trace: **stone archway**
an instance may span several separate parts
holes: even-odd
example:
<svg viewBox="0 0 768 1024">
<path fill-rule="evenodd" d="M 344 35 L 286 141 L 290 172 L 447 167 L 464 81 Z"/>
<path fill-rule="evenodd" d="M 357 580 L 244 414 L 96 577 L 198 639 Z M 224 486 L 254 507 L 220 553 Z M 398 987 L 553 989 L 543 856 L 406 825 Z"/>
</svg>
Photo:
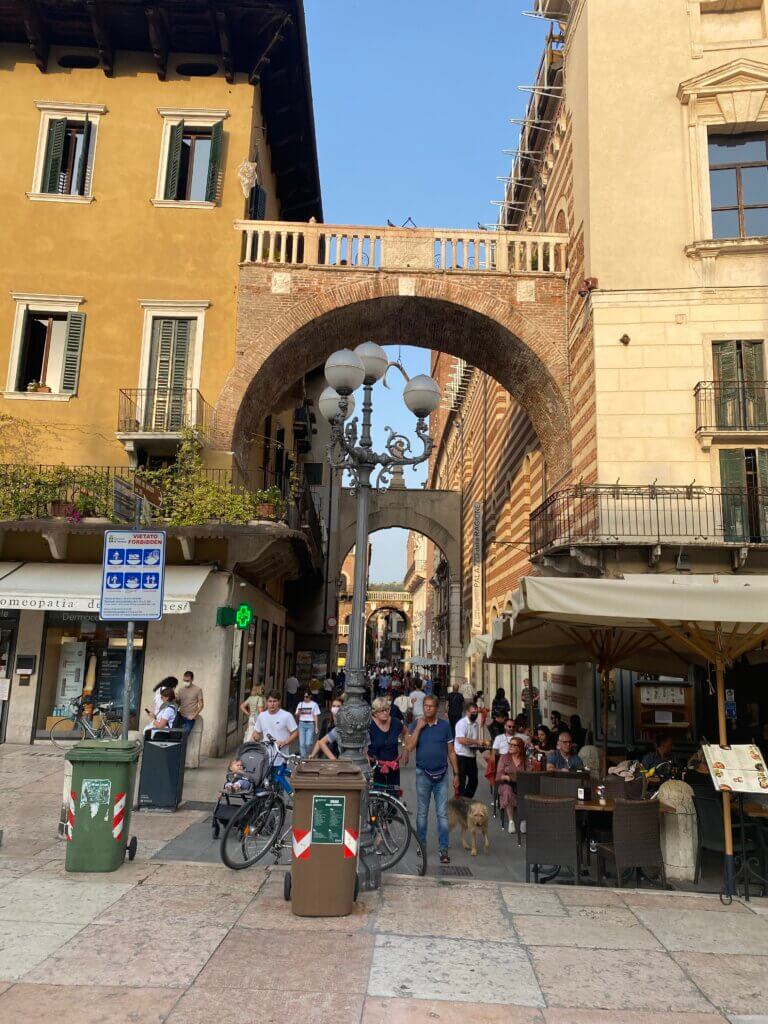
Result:
<svg viewBox="0 0 768 1024">
<path fill-rule="evenodd" d="M 237 356 L 220 395 L 215 413 L 215 445 L 246 461 L 249 429 L 278 402 L 286 387 L 323 362 L 334 350 L 370 339 L 383 344 L 406 344 L 443 351 L 461 358 L 499 381 L 527 413 L 536 431 L 553 478 L 563 478 L 571 464 L 568 398 L 567 346 L 564 315 L 565 277 L 530 274 L 476 278 L 460 274 L 363 272 L 340 276 L 338 268 L 306 268 L 277 272 L 268 266 L 246 265 L 241 268 L 238 299 Z"/>
</svg>

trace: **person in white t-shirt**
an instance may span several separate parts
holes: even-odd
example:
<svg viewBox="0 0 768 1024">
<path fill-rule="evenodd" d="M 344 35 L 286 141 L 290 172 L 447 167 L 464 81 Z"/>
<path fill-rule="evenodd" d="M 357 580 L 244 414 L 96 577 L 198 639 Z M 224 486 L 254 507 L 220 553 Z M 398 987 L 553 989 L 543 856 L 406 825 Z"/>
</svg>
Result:
<svg viewBox="0 0 768 1024">
<path fill-rule="evenodd" d="M 425 695 L 422 689 L 422 683 L 418 679 L 414 684 L 414 689 L 409 696 L 410 707 L 414 721 L 417 721 L 424 716 L 424 703 Z"/>
<path fill-rule="evenodd" d="M 515 722 L 511 719 L 507 719 L 504 726 L 504 730 L 494 739 L 492 746 L 492 750 L 498 753 L 499 758 L 500 757 L 509 753 L 509 741 L 517 736 Z"/>
<path fill-rule="evenodd" d="M 478 720 L 478 707 L 474 702 L 467 707 L 465 716 L 456 725 L 454 741 L 453 745 L 458 758 L 459 779 L 458 796 L 466 797 L 471 800 L 475 795 L 478 784 L 478 773 L 476 755 L 478 751 L 483 749 L 484 743 L 481 737 L 481 726 Z"/>
<path fill-rule="evenodd" d="M 297 704 L 295 716 L 298 722 L 300 753 L 302 758 L 309 757 L 317 736 L 320 708 L 313 698 L 311 690 L 304 690 L 303 699 Z"/>
<path fill-rule="evenodd" d="M 292 714 L 280 708 L 280 694 L 276 691 L 271 691 L 267 697 L 267 709 L 259 714 L 255 724 L 252 739 L 257 742 L 270 737 L 276 741 L 278 751 L 275 761 L 276 765 L 284 762 L 284 758 L 279 751 L 288 747 L 297 738 L 299 733 L 297 724 Z"/>
<path fill-rule="evenodd" d="M 177 714 L 177 709 L 175 701 L 175 692 L 173 688 L 166 686 L 159 690 L 161 702 L 158 708 L 152 713 L 145 709 L 150 716 L 150 720 L 143 730 L 150 737 L 155 731 L 169 731 L 173 729 Z"/>
</svg>

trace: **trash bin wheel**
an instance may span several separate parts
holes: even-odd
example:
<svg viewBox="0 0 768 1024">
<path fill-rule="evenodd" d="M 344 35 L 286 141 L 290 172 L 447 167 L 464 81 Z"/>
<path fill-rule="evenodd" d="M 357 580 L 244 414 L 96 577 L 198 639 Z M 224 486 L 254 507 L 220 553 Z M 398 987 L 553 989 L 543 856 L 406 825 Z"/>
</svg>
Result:
<svg viewBox="0 0 768 1024">
<path fill-rule="evenodd" d="M 359 893 L 359 876 L 356 874 L 355 878 L 353 902 L 357 902 L 358 897 Z"/>
<path fill-rule="evenodd" d="M 284 879 L 284 897 L 285 901 L 290 901 L 291 895 L 292 882 L 291 875 L 290 871 L 286 873 Z"/>
<path fill-rule="evenodd" d="M 137 846 L 138 844 L 136 836 L 132 836 L 127 845 L 126 850 L 128 858 L 131 862 L 135 859 L 137 851 Z"/>
</svg>

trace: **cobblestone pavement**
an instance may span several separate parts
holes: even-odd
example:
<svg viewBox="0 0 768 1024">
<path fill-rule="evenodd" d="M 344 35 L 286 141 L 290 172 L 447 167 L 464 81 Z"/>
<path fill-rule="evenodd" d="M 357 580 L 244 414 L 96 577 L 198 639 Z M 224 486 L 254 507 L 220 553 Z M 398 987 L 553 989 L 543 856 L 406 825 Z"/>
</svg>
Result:
<svg viewBox="0 0 768 1024">
<path fill-rule="evenodd" d="M 756 899 L 724 907 L 715 896 L 645 891 L 391 876 L 379 893 L 362 895 L 351 917 L 326 919 L 296 918 L 282 898 L 282 870 L 257 868 L 234 874 L 220 865 L 162 861 L 162 849 L 204 811 L 136 816 L 139 858 L 114 873 L 67 875 L 64 870 L 65 844 L 55 837 L 61 789 L 61 757 L 41 748 L 0 748 L 0 826 L 4 829 L 0 864 L 0 1023 L 54 1018 L 61 1024 L 210 1024 L 278 1024 L 334 1020 L 335 1024 L 467 1024 L 642 1024 L 763 1024 L 768 980 L 768 901 Z"/>
</svg>

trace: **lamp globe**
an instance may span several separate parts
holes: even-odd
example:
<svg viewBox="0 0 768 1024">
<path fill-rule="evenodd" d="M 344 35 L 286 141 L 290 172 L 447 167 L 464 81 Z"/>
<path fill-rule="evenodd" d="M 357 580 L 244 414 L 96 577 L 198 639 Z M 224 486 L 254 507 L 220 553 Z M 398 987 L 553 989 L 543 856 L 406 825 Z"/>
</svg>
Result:
<svg viewBox="0 0 768 1024">
<path fill-rule="evenodd" d="M 361 360 L 365 369 L 365 383 L 372 383 L 383 378 L 390 360 L 382 347 L 373 342 L 366 342 L 357 346 L 354 351 Z"/>
<path fill-rule="evenodd" d="M 321 415 L 330 422 L 333 422 L 340 413 L 340 405 L 341 397 L 337 391 L 331 387 L 326 387 L 320 395 L 318 401 L 318 405 Z M 355 407 L 355 400 L 353 395 L 347 396 L 347 408 L 344 419 L 348 419 L 354 411 Z"/>
<path fill-rule="evenodd" d="M 417 375 L 409 380 L 404 389 L 403 398 L 408 409 L 419 418 L 425 417 L 436 410 L 440 402 L 441 395 L 439 386 L 433 378 L 427 375 Z"/>
<path fill-rule="evenodd" d="M 342 349 L 332 354 L 325 363 L 325 377 L 329 385 L 341 395 L 349 395 L 363 383 L 366 371 L 361 359 L 352 351 L 348 349 Z"/>
</svg>

